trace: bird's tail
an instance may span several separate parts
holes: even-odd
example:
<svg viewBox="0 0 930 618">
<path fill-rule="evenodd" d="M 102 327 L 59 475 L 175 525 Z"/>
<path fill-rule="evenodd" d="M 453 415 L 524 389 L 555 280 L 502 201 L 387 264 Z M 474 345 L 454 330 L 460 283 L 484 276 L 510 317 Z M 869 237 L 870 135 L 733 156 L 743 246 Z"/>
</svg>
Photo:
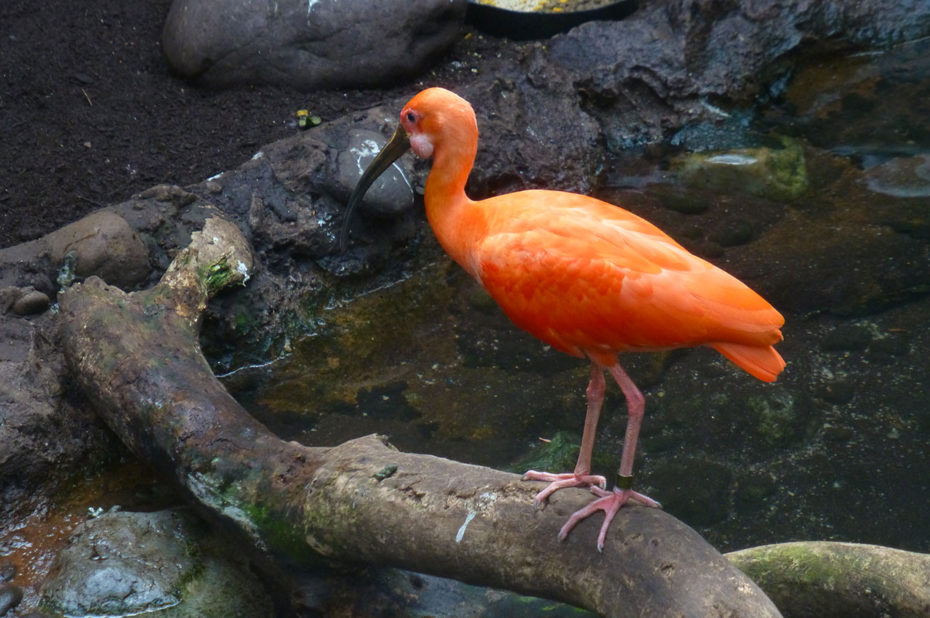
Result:
<svg viewBox="0 0 930 618">
<path fill-rule="evenodd" d="M 729 342 L 725 343 L 714 343 L 710 345 L 728 359 L 753 376 L 765 382 L 773 382 L 785 366 L 785 362 L 779 353 L 771 346 L 757 346 Z"/>
</svg>

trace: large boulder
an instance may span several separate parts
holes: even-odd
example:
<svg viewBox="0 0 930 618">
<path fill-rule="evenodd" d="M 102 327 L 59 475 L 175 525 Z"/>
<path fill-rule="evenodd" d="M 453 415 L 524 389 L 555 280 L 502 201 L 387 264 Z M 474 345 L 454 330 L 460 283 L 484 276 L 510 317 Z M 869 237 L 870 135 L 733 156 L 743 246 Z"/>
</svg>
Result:
<svg viewBox="0 0 930 618">
<path fill-rule="evenodd" d="M 251 83 L 277 84 L 307 90 L 330 87 L 358 87 L 384 85 L 414 76 L 457 39 L 464 19 L 466 0 L 382 0 L 375 2 L 360 0 L 280 0 L 273 2 L 254 0 L 176 0 L 169 11 L 162 37 L 163 49 L 169 63 L 179 74 L 212 85 Z"/>
</svg>

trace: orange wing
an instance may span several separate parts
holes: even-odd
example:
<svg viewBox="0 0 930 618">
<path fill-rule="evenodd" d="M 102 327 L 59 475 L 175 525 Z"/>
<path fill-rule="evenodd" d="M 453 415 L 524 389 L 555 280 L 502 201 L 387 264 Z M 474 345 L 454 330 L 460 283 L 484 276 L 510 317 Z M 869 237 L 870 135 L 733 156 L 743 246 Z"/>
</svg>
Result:
<svg viewBox="0 0 930 618">
<path fill-rule="evenodd" d="M 480 201 L 488 218 L 488 234 L 471 250 L 475 274 L 515 324 L 563 352 L 577 356 L 587 355 L 605 364 L 615 363 L 616 352 L 710 345 L 754 375 L 766 380 L 773 379 L 785 364 L 770 346 L 781 340 L 782 316 L 755 292 L 724 271 L 690 253 L 652 224 L 618 207 L 585 196 L 551 191 L 526 191 Z"/>
</svg>

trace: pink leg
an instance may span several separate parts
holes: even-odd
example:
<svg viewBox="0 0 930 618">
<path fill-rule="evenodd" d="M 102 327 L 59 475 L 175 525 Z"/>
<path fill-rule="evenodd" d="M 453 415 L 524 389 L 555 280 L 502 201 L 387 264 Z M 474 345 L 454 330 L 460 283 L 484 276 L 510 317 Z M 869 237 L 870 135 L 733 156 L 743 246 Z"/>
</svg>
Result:
<svg viewBox="0 0 930 618">
<path fill-rule="evenodd" d="M 566 473 L 556 474 L 531 470 L 525 473 L 523 480 L 534 480 L 547 481 L 551 483 L 536 495 L 534 502 L 538 508 L 554 491 L 568 487 L 582 487 L 595 486 L 606 487 L 606 480 L 603 476 L 591 475 L 591 461 L 597 426 L 601 409 L 603 402 L 606 385 L 603 368 L 592 361 L 591 368 L 591 378 L 586 391 L 587 403 L 587 409 L 580 451 L 578 459 L 573 473 Z"/>
<path fill-rule="evenodd" d="M 618 511 L 627 501 L 632 500 L 650 507 L 662 507 L 659 503 L 644 495 L 632 490 L 632 473 L 636 446 L 644 412 L 644 397 L 620 365 L 615 365 L 607 368 L 622 390 L 627 400 L 629 414 L 620 466 L 617 481 L 618 486 L 609 491 L 596 487 L 590 488 L 599 497 L 595 501 L 574 513 L 560 530 L 559 538 L 564 539 L 577 523 L 599 510 L 605 511 L 605 519 L 601 526 L 597 541 L 597 550 L 602 551 L 610 523 Z"/>
</svg>

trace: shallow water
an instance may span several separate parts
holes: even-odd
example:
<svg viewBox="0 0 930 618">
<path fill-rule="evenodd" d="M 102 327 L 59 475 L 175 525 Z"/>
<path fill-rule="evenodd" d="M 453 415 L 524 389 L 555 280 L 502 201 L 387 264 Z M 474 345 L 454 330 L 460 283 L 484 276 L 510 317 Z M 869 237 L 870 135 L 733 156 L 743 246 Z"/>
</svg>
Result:
<svg viewBox="0 0 930 618">
<path fill-rule="evenodd" d="M 930 157 L 930 43 L 921 41 L 884 52 L 817 58 L 792 73 L 777 93 L 754 109 L 727 110 L 712 122 L 683 129 L 664 146 L 618 154 L 599 195 L 654 221 L 687 247 L 744 279 L 786 314 L 785 341 L 778 346 L 789 365 L 776 384 L 764 386 L 706 349 L 627 357 L 622 360 L 648 398 L 637 464 L 638 487 L 723 550 L 791 540 L 846 540 L 930 552 L 930 457 L 930 368 L 925 351 L 930 348 Z M 313 445 L 331 445 L 372 432 L 387 434 L 397 447 L 520 472 L 532 466 L 569 471 L 584 415 L 585 362 L 554 352 L 515 328 L 479 288 L 426 239 L 413 270 L 390 285 L 350 300 L 334 299 L 310 316 L 311 331 L 281 361 L 229 374 L 223 381 L 247 408 L 281 436 Z M 19 567 L 15 583 L 27 590 L 22 609 L 37 602 L 37 587 L 73 528 L 93 510 L 118 504 L 152 509 L 178 497 L 145 498 L 156 482 L 133 469 L 122 475 L 117 469 L 84 482 L 54 505 L 39 504 L 28 520 L 0 530 L 0 558 Z M 617 465 L 626 418 L 620 391 L 611 384 L 596 444 L 595 469 L 609 476 Z"/>
<path fill-rule="evenodd" d="M 930 151 L 930 65 L 927 40 L 879 53 L 816 58 L 797 70 L 758 109 L 725 111 L 711 123 L 684 128 L 666 146 L 618 156 L 599 196 L 652 220 L 694 251 L 737 275 L 765 296 L 786 315 L 785 340 L 779 347 L 789 366 L 775 385 L 758 383 L 707 349 L 623 359 L 648 400 L 637 466 L 640 487 L 723 550 L 796 539 L 855 540 L 921 551 L 930 551 L 930 532 L 924 524 L 930 509 L 930 463 L 923 452 L 930 432 L 930 371 L 924 352 L 930 342 L 925 316 L 930 315 L 930 218 L 928 158 Z M 394 285 L 318 311 L 315 331 L 294 345 L 292 355 L 266 368 L 236 373 L 227 383 L 254 414 L 283 436 L 316 445 L 329 445 L 372 432 L 387 434 L 397 447 L 517 471 L 546 450 L 546 440 L 556 436 L 577 440 L 584 414 L 587 363 L 554 352 L 512 326 L 487 296 L 428 240 L 413 274 Z M 609 477 L 619 456 L 626 413 L 618 390 L 610 387 L 596 447 L 595 468 Z M 574 452 L 555 452 L 555 464 L 571 470 Z"/>
<path fill-rule="evenodd" d="M 23 590 L 23 600 L 17 610 L 21 616 L 25 608 L 36 608 L 40 600 L 40 587 L 52 571 L 56 555 L 67 545 L 70 535 L 84 522 L 113 508 L 143 511 L 152 511 L 177 504 L 181 498 L 174 489 L 155 478 L 152 473 L 138 462 L 121 460 L 111 467 L 90 472 L 82 478 L 75 479 L 71 486 L 47 502 L 43 498 L 24 497 L 24 502 L 30 503 L 30 515 L 19 520 L 0 523 L 0 564 L 8 565 L 15 569 L 14 584 Z"/>
</svg>

